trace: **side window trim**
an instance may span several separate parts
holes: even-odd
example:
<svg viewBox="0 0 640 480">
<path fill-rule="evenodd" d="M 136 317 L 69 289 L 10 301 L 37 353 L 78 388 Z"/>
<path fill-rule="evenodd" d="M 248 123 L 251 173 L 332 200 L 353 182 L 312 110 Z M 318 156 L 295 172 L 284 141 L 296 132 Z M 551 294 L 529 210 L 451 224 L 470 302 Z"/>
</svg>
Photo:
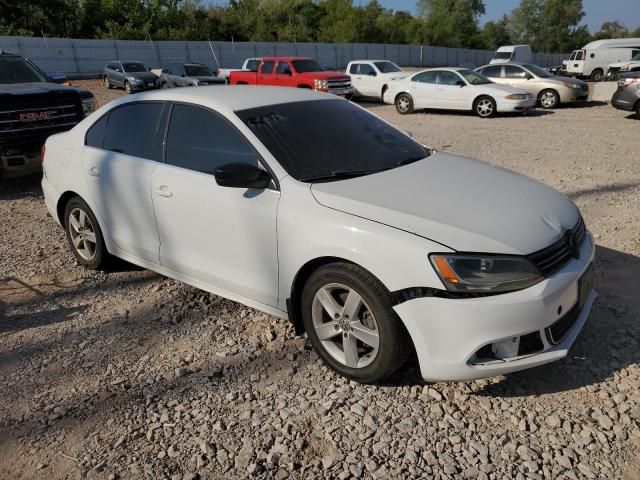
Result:
<svg viewBox="0 0 640 480">
<path fill-rule="evenodd" d="M 162 152 L 162 163 L 169 167 L 185 169 L 193 173 L 212 176 L 211 175 L 182 167 L 176 165 L 168 164 L 166 160 L 167 141 L 172 114 L 175 105 L 181 105 L 194 108 L 199 108 L 219 117 L 245 141 L 253 151 L 260 166 L 266 170 L 271 176 L 274 187 L 270 187 L 266 188 L 280 192 L 280 187 L 279 182 L 273 170 L 256 149 L 252 142 L 224 115 L 206 106 L 187 102 L 173 101 L 175 102 L 165 102 L 170 105 L 167 111 L 168 113 L 165 119 L 165 125 L 162 143 L 163 147 Z"/>
</svg>

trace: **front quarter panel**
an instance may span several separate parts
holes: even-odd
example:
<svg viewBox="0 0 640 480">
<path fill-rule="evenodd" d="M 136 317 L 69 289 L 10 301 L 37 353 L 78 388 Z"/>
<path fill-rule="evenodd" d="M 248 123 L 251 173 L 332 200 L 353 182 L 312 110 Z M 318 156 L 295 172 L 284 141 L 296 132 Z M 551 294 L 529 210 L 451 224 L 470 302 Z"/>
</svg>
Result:
<svg viewBox="0 0 640 480">
<path fill-rule="evenodd" d="M 280 269 L 279 308 L 286 310 L 286 300 L 290 295 L 294 279 L 301 268 L 310 261 L 321 258 L 334 257 L 355 263 L 366 269 L 379 279 L 391 291 L 414 287 L 429 287 L 442 289 L 443 285 L 430 265 L 428 258 L 429 252 L 450 250 L 434 242 L 389 226 L 322 206 L 313 197 L 309 184 L 302 184 L 288 177 L 281 184 L 282 195 L 278 211 L 278 253 Z"/>
</svg>

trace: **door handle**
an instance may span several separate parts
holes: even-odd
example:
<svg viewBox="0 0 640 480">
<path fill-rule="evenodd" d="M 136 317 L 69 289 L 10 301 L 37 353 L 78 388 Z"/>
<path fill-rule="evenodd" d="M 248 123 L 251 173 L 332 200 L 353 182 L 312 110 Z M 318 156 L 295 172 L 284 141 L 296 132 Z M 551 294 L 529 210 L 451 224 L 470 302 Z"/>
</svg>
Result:
<svg viewBox="0 0 640 480">
<path fill-rule="evenodd" d="M 173 195 L 166 185 L 163 185 L 156 189 L 156 193 L 160 196 L 167 198 L 171 198 Z"/>
<path fill-rule="evenodd" d="M 94 166 L 95 167 L 91 167 L 88 172 L 89 174 L 90 175 L 94 177 L 98 177 L 100 176 L 100 172 L 98 168 Z"/>
</svg>

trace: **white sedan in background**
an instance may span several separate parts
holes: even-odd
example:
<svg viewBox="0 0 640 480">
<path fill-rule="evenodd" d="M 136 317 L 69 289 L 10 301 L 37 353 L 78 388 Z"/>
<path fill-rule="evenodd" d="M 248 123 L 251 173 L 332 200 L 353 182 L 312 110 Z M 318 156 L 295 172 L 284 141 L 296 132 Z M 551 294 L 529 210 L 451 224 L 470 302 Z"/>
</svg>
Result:
<svg viewBox="0 0 640 480">
<path fill-rule="evenodd" d="M 463 68 L 436 68 L 421 71 L 407 78 L 390 82 L 389 87 L 384 93 L 383 102 L 395 105 L 399 114 L 408 114 L 417 109 L 444 109 L 473 111 L 479 116 L 485 118 L 493 116 L 497 113 L 516 112 L 524 112 L 536 107 L 536 98 L 525 90 L 505 85 L 501 85 L 494 83 L 488 78 L 479 73 Z"/>
<path fill-rule="evenodd" d="M 210 292 L 291 321 L 299 333 L 305 332 L 325 363 L 340 374 L 359 382 L 378 382 L 397 371 L 415 349 L 425 380 L 462 380 L 501 374 L 544 364 L 565 357 L 585 323 L 595 297 L 592 285 L 593 241 L 576 206 L 564 195 L 527 177 L 474 160 L 432 151 L 356 104 L 329 94 L 290 88 L 237 86 L 162 90 L 123 97 L 107 104 L 68 132 L 48 137 L 45 149 L 42 184 L 47 211 L 64 228 L 71 250 L 81 265 L 102 269 L 112 255 Z"/>
<path fill-rule="evenodd" d="M 410 73 L 404 71 L 393 62 L 386 60 L 355 60 L 348 63 L 346 72 L 350 75 L 355 97 L 369 97 L 382 99 L 384 94 L 387 89 L 390 82 L 407 77 Z"/>
</svg>

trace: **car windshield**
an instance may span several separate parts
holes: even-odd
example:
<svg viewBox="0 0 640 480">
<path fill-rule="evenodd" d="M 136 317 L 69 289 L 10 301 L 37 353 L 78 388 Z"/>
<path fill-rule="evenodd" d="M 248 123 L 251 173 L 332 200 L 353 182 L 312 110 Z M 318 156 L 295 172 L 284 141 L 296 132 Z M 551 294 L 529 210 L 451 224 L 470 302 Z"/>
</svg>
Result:
<svg viewBox="0 0 640 480">
<path fill-rule="evenodd" d="M 512 55 L 512 52 L 510 51 L 506 52 L 496 52 L 494 56 L 494 59 L 505 60 L 510 60 Z"/>
<path fill-rule="evenodd" d="M 363 109 L 347 101 L 336 99 L 307 101 L 273 105 L 238 111 L 237 115 L 251 130 L 292 177 L 303 182 L 325 182 L 376 173 L 423 159 L 429 155 L 429 151 L 405 134 Z"/>
<path fill-rule="evenodd" d="M 125 72 L 130 73 L 142 72 L 146 72 L 147 70 L 145 66 L 141 63 L 137 62 L 130 62 L 128 63 L 124 63 L 122 64 Z"/>
<path fill-rule="evenodd" d="M 374 62 L 374 64 L 378 70 L 382 73 L 391 73 L 400 72 L 403 70 L 402 69 L 398 67 L 398 66 L 391 62 L 385 61 L 387 62 Z"/>
<path fill-rule="evenodd" d="M 292 63 L 295 71 L 299 73 L 324 71 L 324 69 L 314 60 L 293 60 Z"/>
<path fill-rule="evenodd" d="M 481 85 L 486 84 L 493 83 L 489 78 L 480 73 L 469 70 L 460 70 L 458 73 L 462 75 L 466 80 L 468 82 L 472 85 Z"/>
<path fill-rule="evenodd" d="M 213 76 L 212 72 L 206 67 L 202 65 L 185 65 L 184 68 L 187 76 Z"/>
<path fill-rule="evenodd" d="M 538 77 L 545 78 L 551 77 L 554 76 L 549 73 L 549 72 L 542 68 L 536 65 L 532 64 L 523 64 L 522 66 Z"/>
<path fill-rule="evenodd" d="M 16 56 L 10 56 L 0 55 L 0 84 L 27 83 L 33 83 L 50 82 L 50 79 L 36 67 L 23 58 Z"/>
</svg>

